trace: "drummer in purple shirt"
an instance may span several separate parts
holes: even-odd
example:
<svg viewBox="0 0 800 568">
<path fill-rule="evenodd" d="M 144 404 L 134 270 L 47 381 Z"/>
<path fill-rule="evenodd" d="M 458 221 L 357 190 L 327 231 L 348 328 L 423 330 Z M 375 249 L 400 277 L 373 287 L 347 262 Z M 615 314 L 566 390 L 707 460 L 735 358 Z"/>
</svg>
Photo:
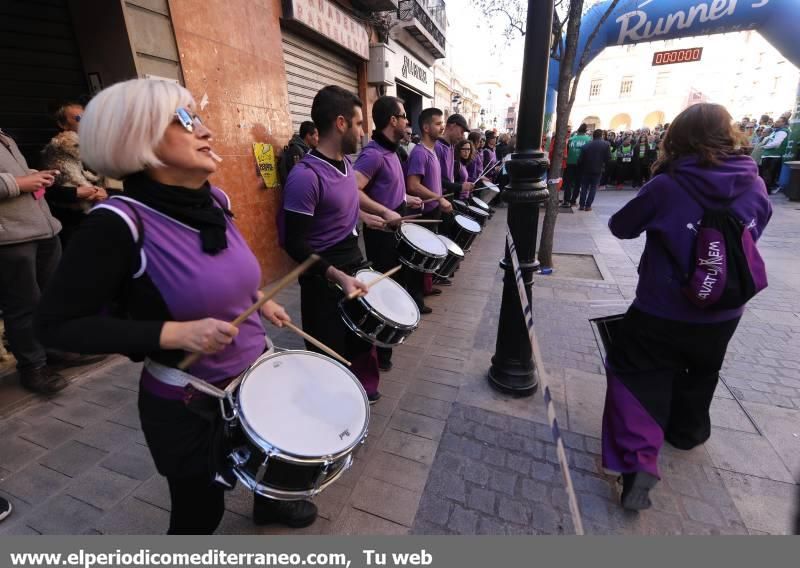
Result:
<svg viewBox="0 0 800 568">
<path fill-rule="evenodd" d="M 469 130 L 466 120 L 461 114 L 453 114 L 448 117 L 443 135 L 435 142 L 435 152 L 439 160 L 441 171 L 443 192 L 452 199 L 459 199 L 462 194 L 470 194 L 475 184 L 468 181 L 456 182 L 455 177 L 456 159 L 454 147 L 458 142 L 464 140 L 464 136 Z M 451 281 L 446 278 L 435 277 L 432 283 L 444 286 L 451 286 Z M 448 217 L 447 222 L 452 222 L 452 217 Z"/>
<path fill-rule="evenodd" d="M 361 217 L 365 224 L 364 239 L 367 257 L 377 271 L 385 272 L 399 264 L 396 238 L 393 231 L 399 227 L 401 216 L 405 214 L 407 209 L 421 209 L 422 199 L 407 195 L 403 170 L 397 151 L 398 145 L 404 135 L 408 122 L 402 100 L 389 96 L 379 97 L 372 107 L 372 116 L 375 127 L 371 141 L 365 146 L 354 165 L 359 194 Z M 377 347 L 379 369 L 386 371 L 391 370 L 391 348 Z M 405 268 L 394 278 L 402 284 L 405 280 Z"/>
<path fill-rule="evenodd" d="M 313 100 L 311 114 L 319 132 L 319 144 L 291 170 L 284 188 L 282 211 L 283 240 L 286 251 L 296 262 L 302 262 L 312 253 L 320 254 L 321 260 L 300 278 L 302 319 L 304 330 L 352 362 L 351 369 L 366 391 L 370 402 L 376 402 L 380 396 L 378 392 L 379 372 L 375 346 L 361 339 L 344 324 L 337 306 L 343 295 L 359 290 L 367 291 L 366 285 L 353 278 L 354 273 L 367 265 L 358 245 L 359 193 L 355 171 L 347 155 L 356 152 L 363 125 L 362 103 L 358 97 L 338 86 L 327 86 L 319 91 Z M 312 345 L 307 343 L 308 350 L 318 350 Z"/>
<path fill-rule="evenodd" d="M 422 134 L 421 141 L 412 151 L 406 166 L 406 187 L 409 194 L 418 197 L 427 202 L 424 206 L 423 219 L 441 219 L 442 213 L 448 214 L 453 212 L 452 204 L 442 196 L 442 172 L 440 162 L 435 151 L 436 141 L 442 134 L 444 130 L 443 112 L 437 108 L 429 108 L 422 111 L 418 120 L 418 125 Z M 432 288 L 432 275 L 425 274 L 417 277 L 413 284 L 416 291 L 421 284 L 424 295 L 436 295 L 441 294 L 441 290 Z M 420 311 L 424 314 L 431 313 L 432 309 L 427 306 L 421 306 Z M 435 224 L 430 227 L 435 231 Z"/>
</svg>

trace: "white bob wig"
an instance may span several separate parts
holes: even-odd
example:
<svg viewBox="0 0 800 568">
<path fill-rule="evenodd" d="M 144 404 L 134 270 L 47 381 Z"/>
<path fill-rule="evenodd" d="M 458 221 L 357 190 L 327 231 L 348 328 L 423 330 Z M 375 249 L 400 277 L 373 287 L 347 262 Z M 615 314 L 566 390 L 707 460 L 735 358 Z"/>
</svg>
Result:
<svg viewBox="0 0 800 568">
<path fill-rule="evenodd" d="M 192 108 L 195 102 L 188 90 L 176 83 L 162 80 L 135 79 L 115 84 L 101 91 L 88 104 L 81 118 L 79 130 L 81 159 L 91 168 L 101 174 L 120 179 L 150 167 L 158 167 L 163 165 L 154 152 L 169 125 L 174 119 L 176 109 L 180 107 Z"/>
</svg>

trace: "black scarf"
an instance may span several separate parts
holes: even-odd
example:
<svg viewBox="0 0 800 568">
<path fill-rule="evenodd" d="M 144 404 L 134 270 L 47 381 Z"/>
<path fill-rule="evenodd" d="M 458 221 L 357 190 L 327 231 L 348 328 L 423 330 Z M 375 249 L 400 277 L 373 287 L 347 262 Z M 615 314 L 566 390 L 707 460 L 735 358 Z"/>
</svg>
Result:
<svg viewBox="0 0 800 568">
<path fill-rule="evenodd" d="M 214 255 L 227 248 L 226 227 L 226 215 L 233 216 L 231 212 L 226 209 L 212 197 L 210 185 L 207 181 L 199 190 L 162 184 L 152 179 L 144 173 L 138 173 L 127 178 L 124 183 L 124 194 L 166 215 L 199 231 L 203 252 Z"/>
<path fill-rule="evenodd" d="M 382 132 L 375 130 L 377 131 L 373 131 L 372 138 L 375 142 L 384 148 L 393 152 L 397 151 L 399 144 L 391 141 L 382 133 Z"/>
</svg>

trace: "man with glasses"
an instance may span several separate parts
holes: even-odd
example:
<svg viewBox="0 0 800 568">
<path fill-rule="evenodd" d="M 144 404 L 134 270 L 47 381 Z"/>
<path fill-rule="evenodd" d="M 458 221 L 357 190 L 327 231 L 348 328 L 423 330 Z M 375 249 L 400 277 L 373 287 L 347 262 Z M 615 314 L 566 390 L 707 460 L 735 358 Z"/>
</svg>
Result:
<svg viewBox="0 0 800 568">
<path fill-rule="evenodd" d="M 371 141 L 365 146 L 354 165 L 360 196 L 361 219 L 365 222 L 364 239 L 367 257 L 377 271 L 384 272 L 400 264 L 393 229 L 397 228 L 407 207 L 419 209 L 423 206 L 420 198 L 406 195 L 405 181 L 401 163 L 397 154 L 398 146 L 407 129 L 408 120 L 401 100 L 390 96 L 379 97 L 372 107 L 372 116 L 375 127 Z M 392 349 L 377 347 L 379 368 L 385 372 L 391 369 Z M 394 277 L 401 283 L 405 280 L 402 272 Z"/>
<path fill-rule="evenodd" d="M 413 132 L 411 125 L 408 122 L 407 118 L 407 123 L 404 129 L 403 136 L 398 145 L 398 155 L 402 163 L 406 163 L 410 155 L 416 144 L 412 142 Z"/>
</svg>

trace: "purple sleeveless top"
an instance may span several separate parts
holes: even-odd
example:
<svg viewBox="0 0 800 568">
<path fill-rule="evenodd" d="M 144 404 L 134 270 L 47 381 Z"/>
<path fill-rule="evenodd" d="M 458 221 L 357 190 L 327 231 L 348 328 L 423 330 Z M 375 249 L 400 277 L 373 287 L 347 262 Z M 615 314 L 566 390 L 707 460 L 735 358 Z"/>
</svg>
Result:
<svg viewBox="0 0 800 568">
<path fill-rule="evenodd" d="M 224 321 L 232 321 L 256 301 L 261 277 L 260 268 L 256 258 L 231 220 L 226 218 L 228 247 L 215 255 L 202 253 L 199 231 L 173 219 L 139 202 L 124 196 L 114 196 L 98 207 L 112 210 L 123 218 L 131 229 L 134 240 L 138 240 L 137 217 L 132 210 L 137 211 L 144 233 L 140 266 L 132 278 L 137 278 L 146 273 L 160 293 L 174 321 L 191 321 L 210 317 Z M 255 361 L 266 349 L 265 332 L 257 311 L 239 327 L 239 333 L 230 346 L 215 354 L 202 356 L 187 372 L 210 383 L 216 383 L 239 374 Z M 165 385 L 143 370 L 142 375 L 142 387 L 155 395 L 172 399 L 184 398 L 184 389 Z M 212 195 L 218 203 L 229 203 L 227 195 L 218 188 L 212 187 Z"/>
</svg>

